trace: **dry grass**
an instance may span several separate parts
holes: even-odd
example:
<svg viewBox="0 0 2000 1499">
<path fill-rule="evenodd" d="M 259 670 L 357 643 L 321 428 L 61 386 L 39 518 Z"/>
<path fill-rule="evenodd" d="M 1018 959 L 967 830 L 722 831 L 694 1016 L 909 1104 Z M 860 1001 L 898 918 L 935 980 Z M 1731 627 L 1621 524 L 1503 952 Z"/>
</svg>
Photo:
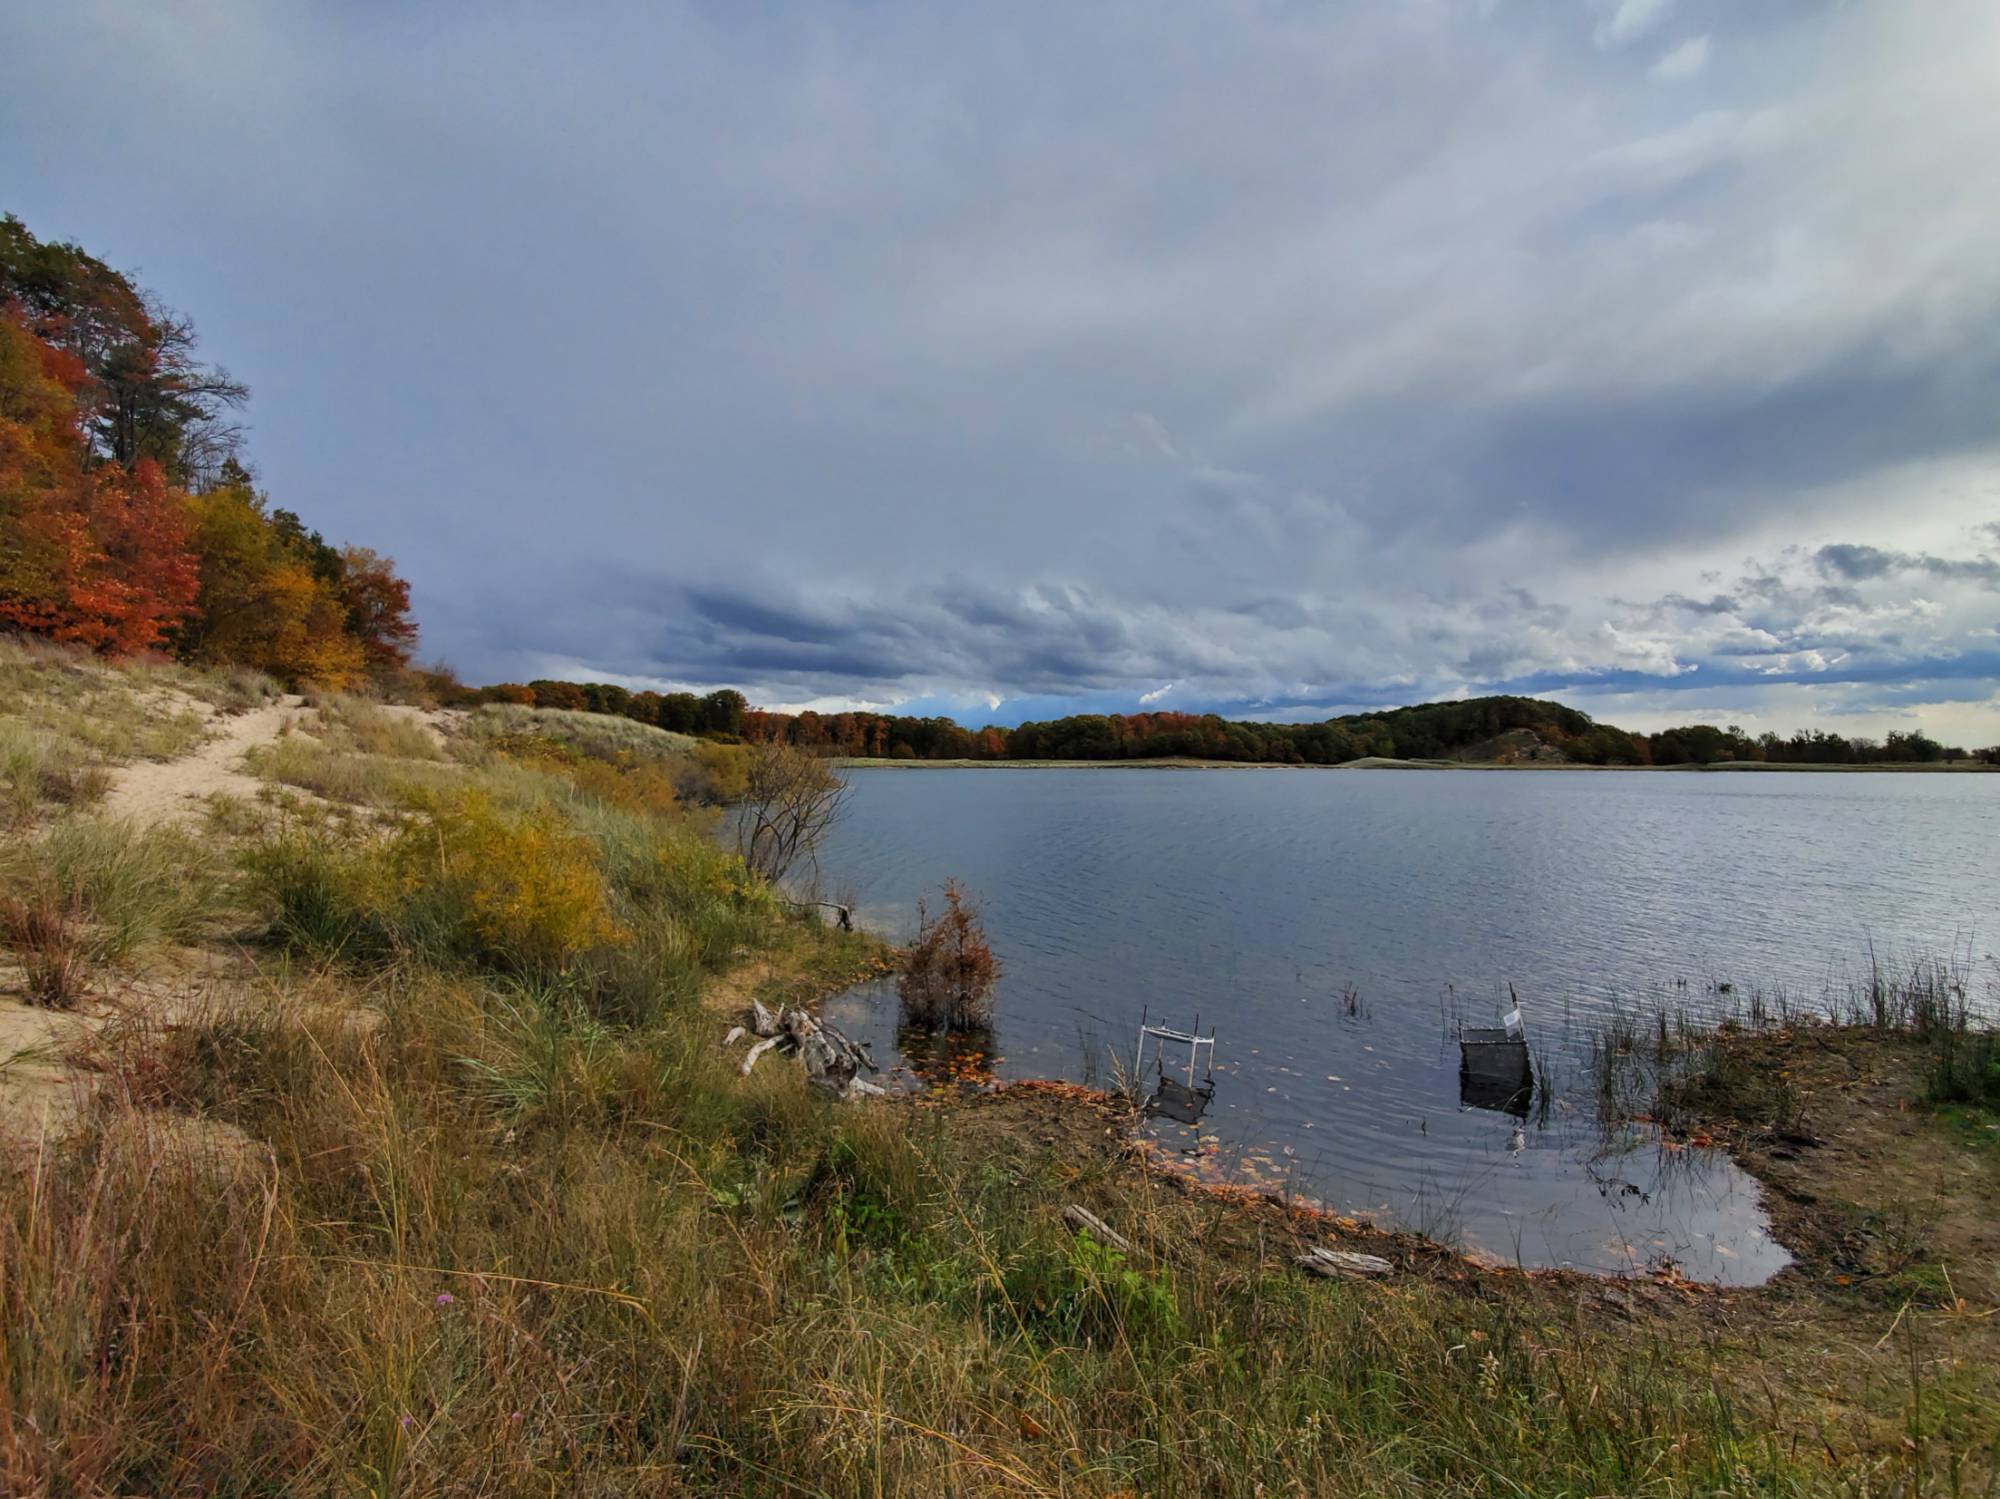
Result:
<svg viewBox="0 0 2000 1499">
<path fill-rule="evenodd" d="M 353 753 L 301 735 L 288 735 L 252 749 L 246 757 L 246 766 L 261 778 L 305 790 L 325 799 L 359 807 L 390 808 L 407 803 L 413 795 L 441 791 L 461 779 L 456 768 L 430 757 L 415 760 L 370 753 Z"/>
<path fill-rule="evenodd" d="M 160 940 L 188 940 L 231 903 L 257 907 L 268 923 L 252 997 L 172 1025 L 139 1019 L 101 1034 L 95 1097 L 74 1135 L 0 1166 L 0 1493 L 1136 1495 L 1884 1494 L 1982 1471 L 1977 1424 L 1932 1423 L 1917 1461 L 1814 1428 L 1734 1375 L 1743 1352 L 1722 1320 L 1605 1325 L 1564 1285 L 1479 1276 L 1441 1255 L 1412 1258 L 1394 1285 L 1320 1282 L 1290 1269 L 1291 1220 L 1172 1191 L 1115 1148 L 1113 1122 L 1079 1101 L 1004 1128 L 1005 1104 L 957 1110 L 825 1102 L 789 1067 L 737 1076 L 701 994 L 713 974 L 781 949 L 799 971 L 852 972 L 871 944 L 792 919 L 732 855 L 620 765 L 629 745 L 575 745 L 579 757 L 510 754 L 487 733 L 450 765 L 342 707 L 338 744 L 266 768 L 348 776 L 357 802 L 404 797 L 387 823 L 315 809 L 218 821 L 246 846 L 232 882 L 209 834 L 145 833 L 74 814 L 0 858 L 0 886 L 26 903 L 50 894 L 91 962 L 129 961 Z M 1082 1201 L 1134 1241 L 1129 1253 L 1071 1235 L 1058 1213 Z"/>
<path fill-rule="evenodd" d="M 516 736 L 537 736 L 561 741 L 587 753 L 602 755 L 630 754 L 640 758 L 665 759 L 691 754 L 703 741 L 618 716 L 554 709 L 541 709 L 511 704 L 488 704 L 473 711 L 467 718 L 465 732 L 475 742 Z"/>
<path fill-rule="evenodd" d="M 14 953 L 23 967 L 26 993 L 32 1003 L 55 1008 L 72 1008 L 82 996 L 85 976 L 83 912 L 80 900 L 74 894 L 66 901 L 53 889 L 45 888 L 30 895 L 0 895 L 0 938 Z"/>
<path fill-rule="evenodd" d="M 14 1492 L 386 1492 L 1235 1493 L 1740 1492 L 1742 1464 L 1783 1492 L 1807 1492 L 1813 1470 L 1760 1452 L 1750 1420 L 1716 1391 L 1702 1349 L 1577 1331 L 1553 1357 L 1531 1311 L 1412 1281 L 1391 1297 L 1374 1287 L 1307 1283 L 1276 1258 L 1214 1256 L 1195 1248 L 1203 1209 L 1106 1160 L 1069 1161 L 1030 1145 L 965 1144 L 920 1116 L 820 1103 L 786 1070 L 741 1081 L 716 1052 L 709 1022 L 679 1015 L 642 1030 L 607 1027 L 549 992 L 400 967 L 345 987 L 346 1003 L 381 1013 L 380 1025 L 343 1024 L 336 1010 L 281 1006 L 178 1030 L 126 1033 L 107 1059 L 113 1081 L 85 1133 L 41 1162 L 0 1210 L 1 1484 Z M 1053 1208 L 1083 1195 L 1142 1245 L 1132 1257 L 1070 1237 Z M 227 1127 L 221 1136 L 162 1128 L 162 1110 Z"/>
<path fill-rule="evenodd" d="M 105 817 L 72 815 L 59 821 L 40 838 L 16 840 L 0 847 L 0 890 L 23 919 L 9 923 L 11 943 L 24 952 L 36 945 L 35 933 L 52 934 L 58 921 L 79 960 L 100 966 L 135 959 L 160 946 L 202 938 L 231 897 L 227 872 L 215 851 L 199 836 L 174 826 L 147 828 Z"/>
<path fill-rule="evenodd" d="M 406 709 L 391 708 L 349 696 L 333 695 L 316 698 L 315 735 L 334 749 L 375 756 L 420 761 L 443 760 L 441 745 L 421 717 Z"/>
</svg>

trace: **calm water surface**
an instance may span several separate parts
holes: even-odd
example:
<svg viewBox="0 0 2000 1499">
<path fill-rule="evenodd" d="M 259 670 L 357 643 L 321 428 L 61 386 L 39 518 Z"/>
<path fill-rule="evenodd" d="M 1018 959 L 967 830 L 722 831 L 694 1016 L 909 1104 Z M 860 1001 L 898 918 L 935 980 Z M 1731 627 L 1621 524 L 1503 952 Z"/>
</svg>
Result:
<svg viewBox="0 0 2000 1499">
<path fill-rule="evenodd" d="M 954 875 L 976 896 L 1003 965 L 991 1066 L 999 1076 L 1105 1081 L 1113 1047 L 1129 1059 L 1141 1014 L 1217 1033 L 1215 1101 L 1197 1129 L 1155 1128 L 1213 1174 L 1284 1185 L 1327 1206 L 1438 1234 L 1511 1262 L 1622 1271 L 1672 1262 L 1688 1276 L 1754 1284 L 1787 1263 L 1767 1232 L 1755 1184 L 1717 1151 L 1665 1152 L 1645 1134 L 1607 1145 L 1597 1127 L 1587 1041 L 1617 1007 L 1711 1004 L 1719 986 L 1816 1003 L 1865 975 L 1868 943 L 1890 957 L 1955 954 L 1991 975 L 2000 823 L 2000 779 L 1974 775 L 1708 774 L 925 769 L 856 771 L 849 813 L 822 854 L 825 887 L 857 901 L 863 924 L 899 936 L 914 928 L 916 898 Z M 1494 1024 L 1510 983 L 1521 993 L 1539 1060 L 1556 1082 L 1544 1108 L 1525 1120 L 1461 1099 L 1454 1022 Z M 877 984 L 835 1002 L 843 1023 L 909 1068 L 926 1060 L 897 1050 L 893 988 Z"/>
</svg>

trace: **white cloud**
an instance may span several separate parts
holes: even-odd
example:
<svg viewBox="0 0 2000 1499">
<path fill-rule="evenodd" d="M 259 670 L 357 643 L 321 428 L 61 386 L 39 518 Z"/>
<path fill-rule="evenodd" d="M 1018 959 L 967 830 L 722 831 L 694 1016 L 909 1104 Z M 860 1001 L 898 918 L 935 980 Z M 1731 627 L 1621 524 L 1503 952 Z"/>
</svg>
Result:
<svg viewBox="0 0 2000 1499">
<path fill-rule="evenodd" d="M 1679 81 L 1694 77 L 1706 67 L 1710 59 L 1711 37 L 1705 34 L 1689 40 L 1669 50 L 1660 57 L 1650 70 L 1651 77 L 1663 81 Z"/>
<path fill-rule="evenodd" d="M 1656 28 L 1673 9 L 1673 0 L 1618 0 L 1617 4 L 1595 29 L 1595 41 L 1600 48 L 1618 47 L 1639 40 Z"/>
</svg>

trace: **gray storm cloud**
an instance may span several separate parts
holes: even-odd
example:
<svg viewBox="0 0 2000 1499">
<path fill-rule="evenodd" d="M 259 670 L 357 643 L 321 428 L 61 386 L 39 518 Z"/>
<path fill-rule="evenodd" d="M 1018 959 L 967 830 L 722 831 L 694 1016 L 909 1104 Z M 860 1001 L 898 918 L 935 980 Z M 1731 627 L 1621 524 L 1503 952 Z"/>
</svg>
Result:
<svg viewBox="0 0 2000 1499">
<path fill-rule="evenodd" d="M 763 701 L 1154 705 L 1284 713 L 1504 686 L 1576 696 L 1639 721 L 1719 706 L 1739 715 L 1918 714 L 1953 736 L 2000 739 L 2000 423 L 1999 12 L 1989 5 L 1747 7 L 1710 0 L 1506 4 L 917 6 L 271 7 L 224 0 L 191 15 L 85 0 L 9 18 L 0 74 L 10 211 L 141 272 L 254 387 L 252 449 L 272 494 L 325 529 L 391 550 L 414 580 L 430 648 L 482 679 L 560 672 L 744 688 Z"/>
</svg>

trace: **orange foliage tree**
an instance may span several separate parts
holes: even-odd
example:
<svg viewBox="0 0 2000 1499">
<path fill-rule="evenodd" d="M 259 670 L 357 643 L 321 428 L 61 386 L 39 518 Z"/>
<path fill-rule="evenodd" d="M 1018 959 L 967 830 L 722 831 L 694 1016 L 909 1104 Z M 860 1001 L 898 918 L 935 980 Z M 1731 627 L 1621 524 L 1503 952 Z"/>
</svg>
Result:
<svg viewBox="0 0 2000 1499">
<path fill-rule="evenodd" d="M 247 394 L 239 384 L 193 357 L 194 333 L 187 321 L 157 307 L 122 275 L 75 246 L 36 240 L 17 219 L 0 217 L 0 624 L 116 654 L 172 647 L 186 659 L 259 668 L 293 684 L 345 687 L 404 675 L 417 637 L 407 585 L 388 558 L 363 546 L 337 550 L 291 512 L 271 509 L 235 456 L 237 432 L 227 415 Z"/>
<path fill-rule="evenodd" d="M 193 604 L 199 582 L 189 539 L 184 495 L 168 486 L 158 465 L 148 460 L 127 469 L 91 466 L 74 399 L 75 360 L 61 350 L 42 344 L 15 317 L 0 315 L 0 623 L 108 652 L 133 652 L 159 647 Z"/>
</svg>

